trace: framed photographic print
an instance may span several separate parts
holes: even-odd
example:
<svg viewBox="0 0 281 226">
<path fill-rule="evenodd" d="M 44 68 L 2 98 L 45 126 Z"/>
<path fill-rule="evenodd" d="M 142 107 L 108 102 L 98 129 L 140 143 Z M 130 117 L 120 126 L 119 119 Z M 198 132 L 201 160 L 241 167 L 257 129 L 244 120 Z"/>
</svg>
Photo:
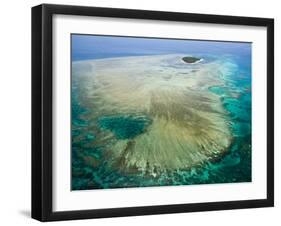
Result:
<svg viewBox="0 0 281 226">
<path fill-rule="evenodd" d="M 32 217 L 41 221 L 48 221 L 141 215 L 246 208 L 274 206 L 274 162 L 273 158 L 274 144 L 274 84 L 274 24 L 273 19 L 152 11 L 43 4 L 32 8 Z"/>
</svg>

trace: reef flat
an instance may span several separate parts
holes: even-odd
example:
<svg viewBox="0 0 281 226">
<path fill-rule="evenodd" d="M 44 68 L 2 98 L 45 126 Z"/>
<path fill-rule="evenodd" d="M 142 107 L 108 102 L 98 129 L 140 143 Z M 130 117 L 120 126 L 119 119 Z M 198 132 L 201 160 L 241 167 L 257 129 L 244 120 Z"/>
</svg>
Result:
<svg viewBox="0 0 281 226">
<path fill-rule="evenodd" d="M 73 97 L 83 111 L 78 117 L 86 124 L 76 122 L 72 132 L 74 134 L 79 132 L 79 136 L 73 136 L 72 143 L 78 143 L 87 137 L 87 143 L 83 150 L 76 151 L 75 156 L 89 166 L 94 168 L 106 163 L 108 169 L 117 171 L 123 174 L 139 174 L 154 178 L 166 173 L 170 173 L 180 170 L 187 170 L 218 159 L 228 151 L 233 139 L 229 124 L 229 116 L 221 101 L 220 97 L 210 90 L 213 87 L 220 87 L 225 85 L 221 74 L 229 69 L 224 64 L 215 60 L 209 62 L 190 64 L 183 62 L 185 55 L 177 54 L 166 55 L 126 57 L 78 61 L 72 63 L 72 87 Z M 100 150 L 98 155 L 90 152 L 92 150 Z"/>
</svg>

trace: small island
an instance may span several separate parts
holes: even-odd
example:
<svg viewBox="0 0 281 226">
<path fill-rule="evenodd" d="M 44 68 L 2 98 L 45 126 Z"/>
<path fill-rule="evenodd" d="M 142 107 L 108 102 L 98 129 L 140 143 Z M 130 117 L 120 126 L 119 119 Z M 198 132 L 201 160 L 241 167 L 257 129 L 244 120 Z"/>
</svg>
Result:
<svg viewBox="0 0 281 226">
<path fill-rule="evenodd" d="M 201 60 L 202 59 L 194 57 L 188 56 L 184 57 L 181 59 L 186 63 L 195 63 Z"/>
</svg>

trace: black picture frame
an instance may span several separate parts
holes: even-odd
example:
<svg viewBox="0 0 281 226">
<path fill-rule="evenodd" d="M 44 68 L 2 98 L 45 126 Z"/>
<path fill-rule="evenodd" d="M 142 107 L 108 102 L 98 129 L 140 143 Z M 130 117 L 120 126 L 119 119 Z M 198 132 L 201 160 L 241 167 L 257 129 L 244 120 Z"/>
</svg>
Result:
<svg viewBox="0 0 281 226">
<path fill-rule="evenodd" d="M 113 217 L 187 212 L 221 210 L 264 207 L 269 207 L 274 206 L 274 20 L 266 18 L 240 17 L 234 16 L 210 15 L 183 13 L 125 9 L 92 7 L 57 5 L 43 4 L 32 8 L 32 218 L 42 221 L 49 221 Z M 93 16 L 102 17 L 155 20 L 189 22 L 232 25 L 263 26 L 267 28 L 267 173 L 267 199 L 216 202 L 184 204 L 175 204 L 155 206 L 149 206 L 122 208 L 79 210 L 56 212 L 52 210 L 52 129 L 53 117 L 52 119 L 53 102 L 52 85 L 52 19 L 54 14 Z"/>
</svg>

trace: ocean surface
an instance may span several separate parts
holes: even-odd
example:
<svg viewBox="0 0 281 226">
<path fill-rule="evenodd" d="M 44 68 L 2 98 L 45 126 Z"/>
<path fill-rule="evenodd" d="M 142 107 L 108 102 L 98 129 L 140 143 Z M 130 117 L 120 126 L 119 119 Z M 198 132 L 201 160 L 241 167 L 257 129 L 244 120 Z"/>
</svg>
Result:
<svg viewBox="0 0 281 226">
<path fill-rule="evenodd" d="M 88 130 L 86 135 L 84 129 L 91 126 L 91 122 L 83 119 L 83 114 L 96 109 L 86 109 L 80 105 L 78 89 L 72 85 L 72 190 L 115 188 L 172 185 L 187 185 L 244 182 L 251 182 L 252 178 L 251 163 L 252 154 L 251 149 L 251 78 L 252 74 L 251 67 L 251 43 L 180 40 L 137 38 L 83 35 L 72 35 L 72 62 L 93 59 L 99 59 L 117 57 L 140 56 L 167 54 L 186 54 L 205 59 L 204 63 L 214 60 L 218 60 L 222 63 L 228 65 L 228 71 L 222 72 L 221 77 L 225 85 L 209 87 L 209 91 L 219 96 L 222 104 L 230 116 L 229 125 L 233 138 L 232 144 L 224 155 L 215 161 L 210 161 L 199 167 L 165 173 L 156 178 L 146 176 L 142 174 L 125 174 L 117 170 L 112 170 L 106 161 L 100 162 L 104 147 L 94 148 L 89 145 L 95 138 L 95 133 Z M 143 132 L 151 123 L 150 119 L 142 118 L 134 118 L 122 115 L 117 115 L 113 117 L 102 117 L 96 123 L 100 128 L 109 129 L 116 135 L 117 139 L 129 139 Z M 93 164 L 85 164 L 85 159 Z"/>
</svg>

